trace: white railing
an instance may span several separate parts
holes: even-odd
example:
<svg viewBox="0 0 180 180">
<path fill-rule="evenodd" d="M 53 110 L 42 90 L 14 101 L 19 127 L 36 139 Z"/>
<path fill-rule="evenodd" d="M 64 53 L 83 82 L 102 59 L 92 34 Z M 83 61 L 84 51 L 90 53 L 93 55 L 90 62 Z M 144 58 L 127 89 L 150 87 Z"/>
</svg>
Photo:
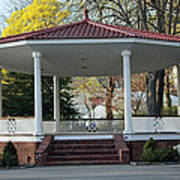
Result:
<svg viewBox="0 0 180 180">
<path fill-rule="evenodd" d="M 142 133 L 169 132 L 180 132 L 180 117 L 165 117 L 161 118 L 149 117 L 133 117 L 133 131 L 138 133 Z M 123 121 L 121 120 L 96 120 L 92 121 L 96 124 L 96 132 L 114 132 L 122 133 L 123 131 Z M 63 120 L 65 121 L 60 121 L 60 132 L 87 132 L 86 126 L 88 125 L 89 121 L 90 120 L 80 120 L 76 121 L 72 120 Z M 52 122 L 43 122 L 44 131 L 43 132 L 47 134 L 49 133 L 51 134 L 55 132 L 55 122 L 51 121 Z"/>
<path fill-rule="evenodd" d="M 180 117 L 165 117 L 161 118 L 149 117 L 133 117 L 133 129 L 135 133 L 142 133 L 163 132 L 176 132 L 180 133 Z M 0 119 L 0 135 L 4 135 L 9 134 L 13 135 L 22 134 L 33 134 L 34 132 L 34 119 L 33 117 L 21 118 L 16 117 L 14 118 L 4 118 Z M 123 121 L 121 120 L 97 120 L 99 121 L 94 121 L 96 125 L 96 131 L 99 132 L 123 132 Z M 60 132 L 87 132 L 87 124 L 85 120 L 74 121 L 70 120 L 65 120 L 67 121 L 60 121 Z M 51 134 L 55 133 L 55 121 L 44 121 L 43 124 L 43 133 L 46 134 Z"/>
<path fill-rule="evenodd" d="M 164 117 L 160 118 L 150 117 L 133 117 L 133 128 L 134 132 L 142 132 L 146 133 L 151 132 L 180 132 L 180 117 Z"/>
<path fill-rule="evenodd" d="M 10 135 L 17 134 L 33 134 L 34 130 L 34 118 L 32 117 L 23 118 L 15 117 L 9 117 L 7 118 L 2 118 L 0 121 L 0 134 L 12 134 Z"/>
<path fill-rule="evenodd" d="M 24 135 L 33 134 L 34 132 L 34 121 L 35 121 L 33 117 L 21 118 L 23 117 L 8 117 L 6 118 L 1 118 L 0 121 L 0 135 L 7 135 L 5 134 L 14 135 Z M 55 122 L 53 121 L 47 121 L 43 122 L 43 133 L 46 134 L 51 134 L 55 132 Z"/>
<path fill-rule="evenodd" d="M 43 133 L 46 134 L 51 134 L 55 133 L 55 121 L 43 121 Z"/>
<path fill-rule="evenodd" d="M 119 132 L 119 133 L 123 131 L 123 120 L 94 120 L 90 121 L 89 119 L 85 120 L 61 120 L 60 123 L 60 133 L 68 133 L 79 132 L 83 133 L 90 132 Z M 47 122 L 49 121 L 45 121 L 44 123 L 43 121 L 43 132 L 46 134 L 51 134 L 55 132 L 55 122 L 53 121 Z"/>
</svg>

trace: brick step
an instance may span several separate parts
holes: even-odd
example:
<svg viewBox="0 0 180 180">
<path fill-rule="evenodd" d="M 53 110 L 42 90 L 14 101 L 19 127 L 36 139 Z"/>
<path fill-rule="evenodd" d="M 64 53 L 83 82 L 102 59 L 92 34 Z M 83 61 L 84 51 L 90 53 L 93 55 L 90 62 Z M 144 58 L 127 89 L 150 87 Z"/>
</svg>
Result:
<svg viewBox="0 0 180 180">
<path fill-rule="evenodd" d="M 61 150 L 57 150 L 49 151 L 49 155 L 86 155 L 90 154 L 88 155 L 93 154 L 113 154 L 117 153 L 117 150 L 113 148 L 114 149 L 107 148 L 109 149 L 78 149 L 74 150 L 74 149 Z"/>
<path fill-rule="evenodd" d="M 114 140 L 112 139 L 105 140 L 101 139 L 103 140 L 58 140 L 60 141 L 57 140 L 52 143 L 54 144 L 114 144 Z"/>
<path fill-rule="evenodd" d="M 120 164 L 125 163 L 125 164 L 129 163 L 129 151 L 128 147 L 126 143 L 121 135 L 114 135 L 114 139 L 101 139 L 79 140 L 55 140 L 54 142 L 53 138 L 48 139 L 48 137 L 45 137 L 40 147 L 37 152 L 36 156 L 37 162 L 38 160 L 38 165 L 80 165 L 103 164 Z"/>
<path fill-rule="evenodd" d="M 53 155 L 48 157 L 48 161 L 52 162 L 53 161 L 74 161 L 89 160 L 119 160 L 119 156 L 117 154 L 105 155 L 94 154 L 92 155 L 79 155 L 63 156 L 55 156 Z"/>
<path fill-rule="evenodd" d="M 63 150 L 68 149 L 102 149 L 115 148 L 115 144 L 51 144 L 50 146 L 50 150 L 56 150 L 65 149 Z"/>
<path fill-rule="evenodd" d="M 108 165 L 113 164 L 121 164 L 119 160 L 103 160 L 99 161 L 93 160 L 87 160 L 89 161 L 85 160 L 87 161 L 57 161 L 47 162 L 46 166 L 47 164 L 47 166 L 56 165 L 106 165 L 110 164 Z"/>
</svg>

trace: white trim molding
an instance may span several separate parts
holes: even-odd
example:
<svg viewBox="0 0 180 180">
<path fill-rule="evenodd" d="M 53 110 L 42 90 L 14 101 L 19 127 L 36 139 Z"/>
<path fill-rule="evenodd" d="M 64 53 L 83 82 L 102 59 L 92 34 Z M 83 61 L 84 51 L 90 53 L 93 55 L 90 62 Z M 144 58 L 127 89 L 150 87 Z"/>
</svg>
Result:
<svg viewBox="0 0 180 180">
<path fill-rule="evenodd" d="M 21 135 L 15 135 L 17 136 L 13 135 L 14 136 L 6 135 L 0 135 L 0 143 L 5 142 L 10 142 L 8 141 L 15 142 L 41 142 L 43 140 L 44 136 L 40 136 L 26 135 L 28 136 L 24 135 L 23 136 Z"/>
<path fill-rule="evenodd" d="M 4 43 L 0 44 L 0 49 L 5 48 L 16 47 L 21 46 L 42 45 L 46 45 L 44 44 L 50 45 L 55 44 L 96 44 L 113 43 L 125 43 L 132 44 L 136 43 L 141 44 L 146 44 L 155 45 L 180 47 L 180 42 L 173 42 L 158 40 L 145 39 L 135 38 L 121 38 L 117 39 L 63 39 L 57 40 L 59 39 L 53 40 L 21 40 L 23 41 Z"/>
<path fill-rule="evenodd" d="M 69 135 L 63 136 L 64 135 L 60 136 L 56 136 L 55 135 L 54 140 L 90 140 L 105 139 L 113 139 L 113 135 Z"/>
<path fill-rule="evenodd" d="M 172 42 L 157 40 L 144 39 L 134 38 L 121 38 L 119 39 L 70 39 L 52 40 L 28 40 L 27 43 L 28 45 L 32 45 L 49 44 L 93 44 L 116 43 L 124 43 L 135 44 L 133 43 L 146 44 L 158 45 L 167 46 L 171 46 L 180 47 L 180 42 Z"/>
<path fill-rule="evenodd" d="M 143 134 L 137 134 L 125 135 L 123 136 L 125 141 L 145 141 L 151 138 L 153 138 L 155 140 L 180 140 L 180 132 L 179 134 L 174 133 L 170 134 L 172 133 L 166 133 L 168 134 L 162 133 L 163 134 L 159 133 L 151 133 L 145 134 L 141 133 Z"/>
</svg>

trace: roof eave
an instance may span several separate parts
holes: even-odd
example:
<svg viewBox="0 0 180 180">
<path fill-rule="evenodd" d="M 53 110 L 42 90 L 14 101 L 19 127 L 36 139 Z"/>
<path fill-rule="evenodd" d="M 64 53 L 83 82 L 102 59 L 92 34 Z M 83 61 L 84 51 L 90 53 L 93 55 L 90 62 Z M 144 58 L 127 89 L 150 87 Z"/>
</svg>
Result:
<svg viewBox="0 0 180 180">
<path fill-rule="evenodd" d="M 54 40 L 50 39 L 46 40 L 25 40 L 13 42 L 6 43 L 0 44 L 0 49 L 5 48 L 15 47 L 22 46 L 43 45 L 48 44 L 46 45 L 55 44 L 94 44 L 94 43 L 98 44 L 107 43 L 107 44 L 112 43 L 128 43 L 132 44 L 136 43 L 145 44 L 156 45 L 165 46 L 169 46 L 180 47 L 180 42 L 163 41 L 157 40 L 146 39 L 136 38 L 123 38 L 119 39 L 58 39 Z"/>
</svg>

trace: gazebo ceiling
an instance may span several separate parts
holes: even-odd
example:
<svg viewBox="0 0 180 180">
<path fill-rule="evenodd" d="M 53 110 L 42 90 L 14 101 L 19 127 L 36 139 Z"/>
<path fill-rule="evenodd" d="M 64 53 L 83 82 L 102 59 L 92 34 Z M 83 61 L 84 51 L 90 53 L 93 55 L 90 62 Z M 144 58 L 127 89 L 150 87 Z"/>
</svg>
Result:
<svg viewBox="0 0 180 180">
<path fill-rule="evenodd" d="M 0 66 L 16 71 L 28 73 L 33 73 L 33 64 L 32 51 L 38 51 L 42 53 L 42 73 L 46 75 L 75 76 L 88 76 L 111 75 L 122 74 L 122 64 L 121 51 L 125 49 L 130 49 L 132 52 L 131 64 L 132 68 L 132 73 L 136 73 L 152 71 L 164 68 L 176 64 L 180 63 L 180 37 L 137 30 L 120 26 L 115 26 L 93 22 L 86 17 L 80 22 L 39 31 L 12 36 L 0 39 Z"/>
</svg>

